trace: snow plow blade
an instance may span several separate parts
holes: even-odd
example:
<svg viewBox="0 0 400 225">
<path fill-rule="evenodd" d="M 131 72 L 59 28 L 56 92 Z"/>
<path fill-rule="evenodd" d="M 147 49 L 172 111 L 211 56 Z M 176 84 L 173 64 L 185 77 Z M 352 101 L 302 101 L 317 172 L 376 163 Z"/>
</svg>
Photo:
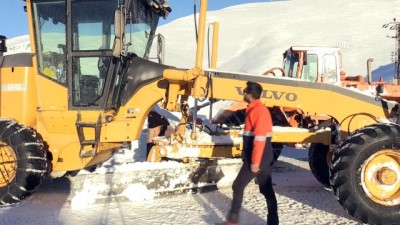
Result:
<svg viewBox="0 0 400 225">
<path fill-rule="evenodd" d="M 123 167 L 116 171 L 104 171 L 98 169 L 92 173 L 80 173 L 76 176 L 70 177 L 71 185 L 71 193 L 73 197 L 72 204 L 74 200 L 78 201 L 82 201 L 84 196 L 93 196 L 97 199 L 112 197 L 120 197 L 129 199 L 131 201 L 136 201 L 150 199 L 160 195 L 170 193 L 191 192 L 201 192 L 207 190 L 213 190 L 217 188 L 229 187 L 235 178 L 242 164 L 240 159 L 206 159 L 188 163 L 175 162 L 171 161 L 157 163 L 143 162 L 120 165 L 130 170 L 126 171 Z"/>
</svg>

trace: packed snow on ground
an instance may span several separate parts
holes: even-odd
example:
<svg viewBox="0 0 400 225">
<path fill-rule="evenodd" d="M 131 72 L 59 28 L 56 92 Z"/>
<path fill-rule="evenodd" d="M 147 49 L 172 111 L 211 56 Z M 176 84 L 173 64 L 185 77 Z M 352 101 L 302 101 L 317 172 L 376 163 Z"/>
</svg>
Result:
<svg viewBox="0 0 400 225">
<path fill-rule="evenodd" d="M 220 29 L 218 69 L 237 72 L 260 74 L 268 69 L 281 65 L 282 53 L 292 45 L 324 46 L 340 46 L 343 51 L 343 66 L 348 75 L 366 75 L 366 60 L 371 57 L 375 59 L 372 65 L 374 81 L 383 76 L 388 81 L 393 77 L 394 69 L 391 54 L 394 49 L 394 40 L 386 37 L 395 35 L 393 31 L 381 28 L 383 24 L 390 22 L 399 14 L 400 4 L 399 0 L 362 0 L 346 1 L 291 0 L 287 1 L 265 2 L 235 6 L 208 13 L 207 23 L 220 21 Z M 79 192 L 70 194 L 71 184 L 67 178 L 52 181 L 47 180 L 33 197 L 23 204 L 13 207 L 0 209 L 0 225 L 19 224 L 40 224 L 44 225 L 61 224 L 141 224 L 145 225 L 162 224 L 211 224 L 221 221 L 229 208 L 231 197 L 231 189 L 221 189 L 210 193 L 169 196 L 154 199 L 155 194 L 139 184 L 129 185 L 123 193 L 126 199 L 108 198 L 99 203 L 97 193 L 108 188 L 103 184 L 88 184 Z M 276 163 L 273 174 L 279 205 L 281 224 L 360 224 L 350 217 L 337 202 L 333 194 L 323 189 L 310 174 L 307 161 L 307 151 L 298 151 L 285 148 L 280 161 Z M 166 36 L 166 64 L 189 69 L 194 66 L 196 44 L 194 30 L 193 17 L 185 17 L 160 27 L 159 32 Z M 113 172 L 128 172 L 158 168 L 181 167 L 177 162 L 150 163 L 144 162 L 146 129 L 144 129 L 140 140 L 131 143 L 131 147 L 122 149 L 111 159 L 96 169 L 95 173 L 102 174 Z M 242 216 L 242 224 L 264 224 L 266 219 L 265 202 L 258 192 L 257 187 L 253 182 L 246 191 Z M 30 45 L 28 35 L 7 40 L 9 53 L 29 52 Z M 213 117 L 217 114 L 219 109 L 233 103 L 226 101 L 221 101 L 214 105 Z M 205 107 L 199 111 L 199 118 L 208 118 L 209 108 Z M 80 175 L 84 176 L 88 174 L 81 171 Z M 170 122 L 175 121 L 171 115 Z M 204 62 L 208 61 L 205 54 Z"/>
<path fill-rule="evenodd" d="M 202 193 L 191 193 L 176 195 L 168 195 L 155 198 L 146 189 L 139 185 L 133 184 L 126 189 L 125 198 L 118 198 L 112 197 L 103 199 L 94 203 L 95 197 L 90 192 L 82 193 L 77 197 L 69 193 L 72 185 L 68 179 L 64 178 L 57 181 L 45 181 L 36 193 L 27 201 L 17 206 L 0 209 L 0 225 L 24 225 L 29 224 L 56 225 L 104 225 L 108 224 L 117 225 L 135 224 L 148 225 L 188 225 L 194 224 L 205 225 L 214 224 L 223 220 L 229 209 L 232 193 L 230 188 L 220 189 Z M 316 180 L 309 171 L 307 159 L 307 151 L 296 150 L 285 148 L 279 161 L 274 164 L 273 175 L 274 188 L 277 196 L 280 219 L 282 225 L 308 225 L 312 224 L 331 225 L 362 225 L 349 216 L 336 200 L 332 192 L 325 190 Z M 241 224 L 258 225 L 265 224 L 266 218 L 266 206 L 264 198 L 258 191 L 258 186 L 252 181 L 246 190 L 241 213 Z M 141 197 L 137 195 L 129 196 L 133 193 L 139 193 Z M 102 188 L 100 183 L 99 187 L 93 186 L 92 188 Z"/>
</svg>

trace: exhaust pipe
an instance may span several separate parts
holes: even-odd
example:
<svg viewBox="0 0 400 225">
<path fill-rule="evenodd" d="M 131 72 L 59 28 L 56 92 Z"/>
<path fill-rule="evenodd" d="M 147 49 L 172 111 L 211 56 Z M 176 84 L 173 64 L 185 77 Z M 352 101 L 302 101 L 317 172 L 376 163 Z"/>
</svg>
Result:
<svg viewBox="0 0 400 225">
<path fill-rule="evenodd" d="M 369 58 L 367 61 L 367 69 L 368 79 L 368 83 L 370 86 L 372 82 L 372 78 L 371 65 L 372 61 L 373 63 L 373 58 Z"/>
</svg>

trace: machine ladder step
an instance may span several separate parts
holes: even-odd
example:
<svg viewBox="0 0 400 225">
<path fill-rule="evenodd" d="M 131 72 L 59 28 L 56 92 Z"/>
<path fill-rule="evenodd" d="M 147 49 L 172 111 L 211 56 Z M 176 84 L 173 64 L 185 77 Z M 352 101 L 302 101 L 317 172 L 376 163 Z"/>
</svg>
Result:
<svg viewBox="0 0 400 225">
<path fill-rule="evenodd" d="M 82 158 L 95 156 L 97 153 L 98 148 L 100 140 L 101 126 L 101 115 L 99 115 L 98 120 L 95 122 L 90 122 L 82 121 L 81 114 L 79 113 L 78 112 L 77 117 L 76 124 L 77 132 L 80 143 L 81 148 L 80 149 L 80 157 Z M 95 133 L 94 139 L 86 139 L 84 131 L 84 129 L 94 129 L 94 133 Z M 88 148 L 87 146 L 89 146 L 89 150 Z"/>
</svg>

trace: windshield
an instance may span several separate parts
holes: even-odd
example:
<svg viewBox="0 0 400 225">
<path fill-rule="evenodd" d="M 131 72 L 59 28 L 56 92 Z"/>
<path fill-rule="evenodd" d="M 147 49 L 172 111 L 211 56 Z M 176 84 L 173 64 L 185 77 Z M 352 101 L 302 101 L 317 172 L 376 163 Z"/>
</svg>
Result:
<svg viewBox="0 0 400 225">
<path fill-rule="evenodd" d="M 117 0 L 95 0 L 89 1 L 72 1 L 72 17 L 71 21 L 72 33 L 72 47 L 74 51 L 97 50 L 112 50 L 112 41 L 114 38 L 114 12 L 118 5 Z"/>
<path fill-rule="evenodd" d="M 337 68 L 337 64 L 335 55 L 331 54 L 325 54 L 327 55 L 323 55 L 322 59 L 323 67 L 322 77 L 326 83 L 334 83 L 338 80 L 337 73 L 338 75 Z"/>
<path fill-rule="evenodd" d="M 318 71 L 318 56 L 315 54 L 307 54 L 307 59 L 306 63 L 302 65 L 301 70 L 300 79 L 303 80 L 307 81 L 316 82 L 317 81 Z M 296 78 L 297 72 L 298 74 L 299 64 L 299 60 L 298 53 L 293 52 L 289 52 L 284 60 L 284 67 L 285 73 L 288 77 L 292 77 Z"/>
<path fill-rule="evenodd" d="M 107 79 L 108 71 L 112 57 L 111 52 L 114 36 L 114 13 L 118 6 L 118 0 L 83 0 L 79 1 L 72 1 L 71 6 L 71 32 L 70 36 L 71 40 L 72 56 L 71 65 L 72 75 L 72 106 L 80 107 L 95 106 L 99 106 L 98 102 L 104 94 L 104 89 Z"/>
<path fill-rule="evenodd" d="M 132 24 L 127 24 L 126 33 L 127 42 L 131 43 L 132 47 L 128 51 L 134 53 L 138 56 L 143 58 L 147 58 L 150 48 L 152 40 L 154 37 L 159 18 L 148 5 L 145 1 L 134 1 L 131 8 L 132 16 Z"/>
</svg>

